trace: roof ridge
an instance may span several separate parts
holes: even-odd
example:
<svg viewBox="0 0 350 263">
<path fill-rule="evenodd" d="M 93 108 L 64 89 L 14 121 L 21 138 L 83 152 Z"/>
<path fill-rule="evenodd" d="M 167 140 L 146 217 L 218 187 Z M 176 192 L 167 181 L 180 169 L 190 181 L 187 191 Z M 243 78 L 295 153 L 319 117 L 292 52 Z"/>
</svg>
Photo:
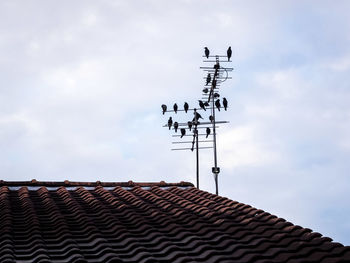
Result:
<svg viewBox="0 0 350 263">
<path fill-rule="evenodd" d="M 103 182 L 99 181 L 93 182 L 79 182 L 66 180 L 64 181 L 37 181 L 35 178 L 30 181 L 8 181 L 0 180 L 0 186 L 95 186 L 112 187 L 116 186 L 127 187 L 131 187 L 135 186 L 146 187 L 158 186 L 162 187 L 179 186 L 185 187 L 190 186 L 194 187 L 193 183 L 182 181 L 178 183 L 166 183 L 165 181 L 155 182 L 135 182 L 131 181 L 125 182 Z"/>
</svg>

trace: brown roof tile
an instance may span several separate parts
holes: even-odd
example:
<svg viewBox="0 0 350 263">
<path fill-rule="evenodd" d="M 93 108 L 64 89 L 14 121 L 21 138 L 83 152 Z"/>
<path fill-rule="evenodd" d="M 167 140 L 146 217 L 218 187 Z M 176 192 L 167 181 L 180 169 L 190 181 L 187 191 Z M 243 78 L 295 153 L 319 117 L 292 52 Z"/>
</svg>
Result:
<svg viewBox="0 0 350 263">
<path fill-rule="evenodd" d="M 196 189 L 189 183 L 169 184 L 164 182 L 156 183 L 135 183 L 130 181 L 126 183 L 102 182 L 86 183 L 65 181 L 61 182 L 40 182 L 33 180 L 29 182 L 10 182 L 0 181 L 0 262 L 160 262 L 217 262 L 224 263 L 241 262 L 267 263 L 276 262 L 321 262 L 325 263 L 350 262 L 350 247 L 346 247 L 308 229 L 294 225 L 259 209 Z"/>
</svg>

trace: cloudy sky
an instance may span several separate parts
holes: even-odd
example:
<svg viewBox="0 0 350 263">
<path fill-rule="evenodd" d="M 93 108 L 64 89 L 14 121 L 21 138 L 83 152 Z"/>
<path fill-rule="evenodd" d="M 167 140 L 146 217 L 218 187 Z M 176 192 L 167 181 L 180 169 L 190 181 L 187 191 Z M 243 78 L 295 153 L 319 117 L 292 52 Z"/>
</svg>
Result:
<svg viewBox="0 0 350 263">
<path fill-rule="evenodd" d="M 225 54 L 228 45 L 233 47 L 232 79 L 221 86 L 221 94 L 228 99 L 230 108 L 227 112 L 220 113 L 219 118 L 231 122 L 218 130 L 218 160 L 222 171 L 219 178 L 221 195 L 246 203 L 328 236 L 341 243 L 350 245 L 350 34 L 349 1 L 209 1 L 198 0 L 166 1 L 157 0 L 149 1 L 112 0 L 90 1 L 33 1 L 1 0 L 0 5 L 0 172 L 2 180 L 27 180 L 118 181 L 195 181 L 195 155 L 190 152 L 171 151 L 172 133 L 162 127 L 169 115 L 162 116 L 160 105 L 187 102 L 193 106 L 201 96 L 204 74 L 200 69 L 204 46 L 208 46 L 213 54 Z M 215 191 L 211 170 L 213 159 L 211 150 L 202 150 L 201 155 L 201 188 L 211 192 Z"/>
</svg>

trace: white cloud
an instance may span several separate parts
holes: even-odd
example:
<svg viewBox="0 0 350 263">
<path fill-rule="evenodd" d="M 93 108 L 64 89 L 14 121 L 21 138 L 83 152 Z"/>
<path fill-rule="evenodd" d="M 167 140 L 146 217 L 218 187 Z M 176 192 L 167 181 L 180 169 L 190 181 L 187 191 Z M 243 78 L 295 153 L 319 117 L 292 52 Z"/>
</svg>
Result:
<svg viewBox="0 0 350 263">
<path fill-rule="evenodd" d="M 260 166 L 271 165 L 272 162 L 277 165 L 281 158 L 279 153 L 272 150 L 269 146 L 265 144 L 257 138 L 259 135 L 255 133 L 259 131 L 259 129 L 253 125 L 245 125 L 247 126 L 236 127 L 224 133 L 220 134 L 220 139 L 222 147 L 220 152 L 221 160 L 223 167 L 227 169 L 231 169 L 235 167 L 240 167 L 249 166 L 253 167 Z"/>
<path fill-rule="evenodd" d="M 350 55 L 346 55 L 331 61 L 329 61 L 323 64 L 322 66 L 327 69 L 331 69 L 330 70 L 343 72 L 348 71 L 350 70 Z"/>
</svg>

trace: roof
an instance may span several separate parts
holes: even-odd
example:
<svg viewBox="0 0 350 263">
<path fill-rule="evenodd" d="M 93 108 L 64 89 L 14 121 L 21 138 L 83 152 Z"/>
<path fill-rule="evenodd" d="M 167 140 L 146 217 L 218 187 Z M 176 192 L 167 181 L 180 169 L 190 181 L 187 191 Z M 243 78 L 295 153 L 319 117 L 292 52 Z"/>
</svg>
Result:
<svg viewBox="0 0 350 263">
<path fill-rule="evenodd" d="M 350 247 L 346 247 L 306 228 L 294 225 L 282 219 L 263 211 L 244 204 L 197 189 L 190 183 L 169 184 L 165 183 L 120 183 L 40 182 L 33 180 L 29 182 L 10 182 L 0 181 L 0 262 L 153 262 L 218 262 L 222 263 L 235 262 L 269 263 L 274 262 L 350 262 Z"/>
</svg>

